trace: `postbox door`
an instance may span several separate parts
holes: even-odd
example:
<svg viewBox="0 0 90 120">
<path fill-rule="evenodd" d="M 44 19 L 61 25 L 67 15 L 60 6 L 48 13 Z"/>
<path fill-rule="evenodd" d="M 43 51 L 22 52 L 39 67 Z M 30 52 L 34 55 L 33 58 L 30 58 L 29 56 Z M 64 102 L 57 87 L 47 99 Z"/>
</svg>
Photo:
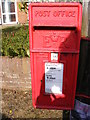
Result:
<svg viewBox="0 0 90 120">
<path fill-rule="evenodd" d="M 60 54 L 60 58 L 59 61 L 53 62 L 48 60 L 52 59 L 51 58 L 51 53 L 35 53 L 33 57 L 34 57 L 35 61 L 34 62 L 34 70 L 33 70 L 35 74 L 34 77 L 34 81 L 37 81 L 33 83 L 34 85 L 33 84 L 35 92 L 36 93 L 32 93 L 34 94 L 33 103 L 35 107 L 37 107 L 42 108 L 43 105 L 43 108 L 53 108 L 59 109 L 59 105 L 63 110 L 64 106 L 67 110 L 68 109 L 72 108 L 73 105 L 74 93 L 75 95 L 74 91 L 75 87 L 74 85 L 76 84 L 75 77 L 75 68 L 77 67 L 76 64 L 77 61 L 76 54 L 68 54 L 66 55 L 62 53 L 61 55 L 58 51 L 58 54 Z M 57 65 L 63 64 L 63 78 L 62 82 L 60 78 L 59 80 L 58 79 L 58 84 L 61 88 L 62 93 L 57 92 L 56 94 L 54 90 L 50 93 L 51 92 L 45 92 L 45 87 L 48 87 L 46 86 L 45 85 L 45 64 L 48 63 L 52 66 L 53 63 L 53 67 L 52 68 L 56 66 Z M 53 78 L 51 78 L 49 82 L 49 84 L 53 84 L 54 86 L 52 79 Z M 53 73 L 52 74 L 49 70 L 48 74 L 52 76 L 51 77 L 53 76 Z M 54 81 L 57 82 L 57 76 L 54 76 L 55 77 Z M 54 73 L 57 70 L 53 70 Z M 61 76 L 58 77 L 62 78 L 61 77 Z M 56 83 L 55 85 L 57 85 Z M 62 84 L 62 88 L 61 86 Z"/>
</svg>

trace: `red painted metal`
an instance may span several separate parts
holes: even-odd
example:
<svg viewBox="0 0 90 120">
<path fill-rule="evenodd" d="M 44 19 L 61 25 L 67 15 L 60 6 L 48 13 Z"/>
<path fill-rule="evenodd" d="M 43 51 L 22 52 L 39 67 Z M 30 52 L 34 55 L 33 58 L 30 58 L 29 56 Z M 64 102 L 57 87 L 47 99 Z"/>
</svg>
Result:
<svg viewBox="0 0 90 120">
<path fill-rule="evenodd" d="M 36 108 L 60 109 L 71 109 L 74 107 L 74 103 L 76 86 L 77 77 L 78 65 L 79 54 L 80 44 L 81 32 L 82 12 L 82 8 L 81 4 L 77 3 L 31 3 L 29 7 L 29 25 L 30 45 L 31 65 L 31 74 L 32 92 L 32 96 L 33 106 Z M 63 63 L 64 66 L 63 71 L 63 75 L 62 92 L 61 94 L 47 93 L 46 94 L 45 87 L 45 63 Z M 58 58 L 53 60 L 51 58 L 51 53 L 56 53 L 58 54 Z"/>
</svg>

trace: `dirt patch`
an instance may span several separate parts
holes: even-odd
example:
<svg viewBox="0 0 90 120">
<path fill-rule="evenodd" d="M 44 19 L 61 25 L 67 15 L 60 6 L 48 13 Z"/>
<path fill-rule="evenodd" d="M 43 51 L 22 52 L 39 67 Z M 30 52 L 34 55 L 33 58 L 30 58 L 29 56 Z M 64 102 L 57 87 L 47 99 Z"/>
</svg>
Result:
<svg viewBox="0 0 90 120">
<path fill-rule="evenodd" d="M 23 119 L 27 120 L 27 119 L 29 120 L 36 119 L 40 120 L 38 119 L 42 120 L 40 119 L 51 120 L 49 119 L 53 120 L 55 119 L 56 120 L 62 120 L 62 111 L 58 110 L 50 110 L 38 109 L 34 109 L 32 105 L 32 96 L 31 92 L 32 94 L 31 90 L 26 91 L 14 90 L 2 89 L 2 112 L 3 120 L 6 118 L 9 118 L 13 120 L 14 119 L 21 120 L 25 120 Z"/>
</svg>

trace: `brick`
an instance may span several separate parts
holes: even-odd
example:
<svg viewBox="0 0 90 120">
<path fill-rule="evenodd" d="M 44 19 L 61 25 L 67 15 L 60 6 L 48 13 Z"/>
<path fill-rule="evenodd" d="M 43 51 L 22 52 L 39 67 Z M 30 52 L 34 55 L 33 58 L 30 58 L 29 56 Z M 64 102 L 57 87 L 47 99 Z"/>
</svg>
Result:
<svg viewBox="0 0 90 120">
<path fill-rule="evenodd" d="M 17 2 L 17 8 L 18 18 L 18 22 L 22 24 L 25 24 L 27 21 L 27 15 L 24 11 L 20 11 L 19 8 L 19 2 Z"/>
</svg>

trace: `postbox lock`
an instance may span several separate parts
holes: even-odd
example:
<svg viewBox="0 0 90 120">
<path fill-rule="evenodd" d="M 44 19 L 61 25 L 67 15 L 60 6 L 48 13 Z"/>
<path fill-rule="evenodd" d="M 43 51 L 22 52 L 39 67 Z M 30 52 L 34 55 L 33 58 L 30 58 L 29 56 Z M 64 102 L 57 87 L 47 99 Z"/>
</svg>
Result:
<svg viewBox="0 0 90 120">
<path fill-rule="evenodd" d="M 53 60 L 57 61 L 58 59 L 58 53 L 51 53 L 51 60 Z"/>
</svg>

